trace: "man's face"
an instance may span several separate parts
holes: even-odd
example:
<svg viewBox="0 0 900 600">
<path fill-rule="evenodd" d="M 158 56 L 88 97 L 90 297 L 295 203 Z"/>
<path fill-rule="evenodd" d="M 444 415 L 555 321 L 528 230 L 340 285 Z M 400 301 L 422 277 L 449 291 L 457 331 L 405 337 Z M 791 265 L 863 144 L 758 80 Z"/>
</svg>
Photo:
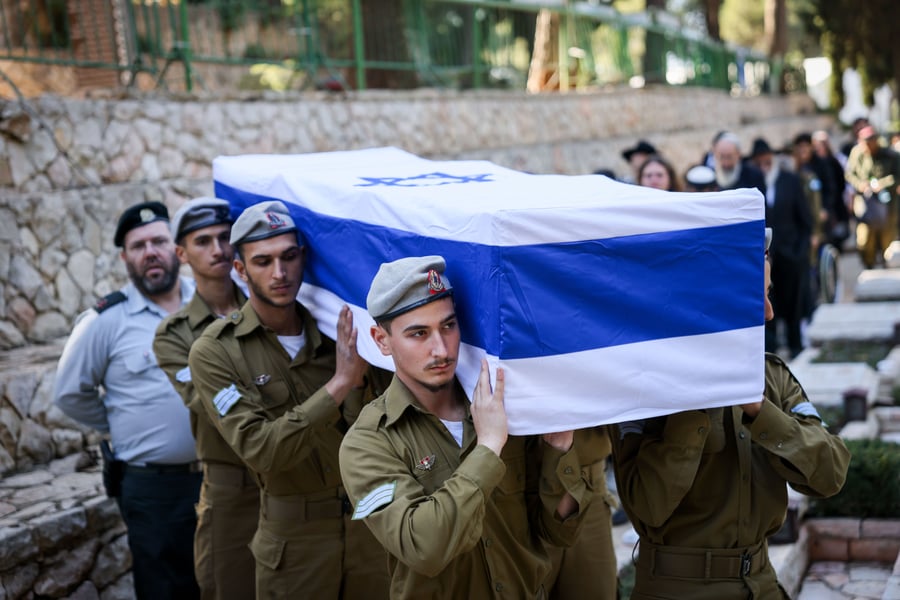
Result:
<svg viewBox="0 0 900 600">
<path fill-rule="evenodd" d="M 797 165 L 805 165 L 811 161 L 813 152 L 811 144 L 803 142 L 794 145 L 793 154 Z"/>
<path fill-rule="evenodd" d="M 130 279 L 143 295 L 151 298 L 172 291 L 178 279 L 179 262 L 171 236 L 168 223 L 163 221 L 158 221 L 132 229 L 125 235 L 123 249 L 120 255 L 124 262 Z"/>
<path fill-rule="evenodd" d="M 726 140 L 720 140 L 714 147 L 713 152 L 716 167 L 721 169 L 726 172 L 734 171 L 740 160 L 740 153 L 738 148 L 733 142 Z"/>
<path fill-rule="evenodd" d="M 774 310 L 770 299 L 771 287 L 771 266 L 768 257 L 765 261 L 764 274 L 765 289 L 764 298 L 764 313 L 766 321 L 771 321 L 774 317 Z"/>
<path fill-rule="evenodd" d="M 248 285 L 251 298 L 274 307 L 285 307 L 293 304 L 302 282 L 304 263 L 304 248 L 298 244 L 296 232 L 290 232 L 259 241 L 243 243 L 241 249 L 241 258 L 234 260 L 234 267 L 238 274 Z"/>
<path fill-rule="evenodd" d="M 229 241 L 231 226 L 227 224 L 218 224 L 196 230 L 185 235 L 175 249 L 176 253 L 182 264 L 189 264 L 195 277 L 200 278 L 219 279 L 229 277 L 234 257 L 234 251 Z"/>
<path fill-rule="evenodd" d="M 415 394 L 423 390 L 437 392 L 453 384 L 460 343 L 460 335 L 452 298 L 447 297 L 429 303 L 394 318 L 389 325 L 389 329 L 377 325 L 372 327 L 371 334 L 382 354 L 393 357 L 397 376 Z"/>
<path fill-rule="evenodd" d="M 758 169 L 759 168 L 764 174 L 768 174 L 772 169 L 773 165 L 774 157 L 772 153 L 763 153 L 753 158 L 752 161 Z"/>
</svg>

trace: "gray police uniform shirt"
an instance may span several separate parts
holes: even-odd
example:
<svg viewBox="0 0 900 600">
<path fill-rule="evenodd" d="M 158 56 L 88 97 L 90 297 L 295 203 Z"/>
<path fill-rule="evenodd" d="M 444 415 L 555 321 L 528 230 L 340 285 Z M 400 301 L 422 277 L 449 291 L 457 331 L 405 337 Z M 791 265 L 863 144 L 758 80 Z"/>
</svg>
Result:
<svg viewBox="0 0 900 600">
<path fill-rule="evenodd" d="M 133 464 L 159 463 L 180 464 L 196 461 L 195 443 L 190 430 L 189 412 L 162 369 L 158 367 L 152 348 L 156 327 L 169 313 L 141 294 L 130 282 L 122 291 L 127 298 L 99 313 L 93 308 L 81 314 L 66 344 L 58 365 L 54 393 L 55 401 L 62 411 L 76 421 L 102 432 L 108 432 L 117 458 Z M 187 304 L 196 289 L 193 280 L 181 276 L 181 306 Z"/>
</svg>

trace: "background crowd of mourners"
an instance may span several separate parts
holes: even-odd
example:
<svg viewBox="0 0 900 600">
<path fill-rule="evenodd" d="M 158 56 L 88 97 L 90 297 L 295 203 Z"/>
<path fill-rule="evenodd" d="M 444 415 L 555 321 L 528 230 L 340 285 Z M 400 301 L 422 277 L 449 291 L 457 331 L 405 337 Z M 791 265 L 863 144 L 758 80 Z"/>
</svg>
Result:
<svg viewBox="0 0 900 600">
<path fill-rule="evenodd" d="M 722 130 L 712 139 L 709 151 L 681 175 L 652 143 L 642 139 L 621 154 L 632 170 L 620 175 L 608 169 L 599 169 L 595 172 L 626 182 L 668 191 L 702 192 L 756 187 L 766 198 L 765 220 L 774 233 L 769 255 L 772 266 L 771 298 L 776 318 L 766 324 L 766 350 L 793 358 L 805 348 L 805 328 L 817 306 L 826 297 L 821 289 L 820 258 L 827 248 L 839 252 L 857 250 L 863 267 L 869 269 L 881 267 L 886 263 L 885 253 L 893 241 L 900 239 L 900 213 L 898 207 L 900 192 L 900 133 L 880 133 L 863 117 L 853 122 L 845 139 L 833 140 L 827 131 L 803 132 L 778 145 L 776 141 L 758 137 L 746 149 L 734 134 Z"/>
</svg>

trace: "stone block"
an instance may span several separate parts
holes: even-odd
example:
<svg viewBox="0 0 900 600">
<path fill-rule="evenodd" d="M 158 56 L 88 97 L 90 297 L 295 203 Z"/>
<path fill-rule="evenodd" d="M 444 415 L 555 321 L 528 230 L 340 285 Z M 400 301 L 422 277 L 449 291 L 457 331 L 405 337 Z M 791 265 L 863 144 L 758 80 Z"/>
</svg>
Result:
<svg viewBox="0 0 900 600">
<path fill-rule="evenodd" d="M 809 544 L 809 559 L 812 561 L 841 561 L 846 562 L 849 558 L 849 545 L 848 540 L 841 538 L 822 538 L 813 536 Z"/>
<path fill-rule="evenodd" d="M 877 340 L 891 340 L 894 336 L 894 324 L 900 321 L 900 302 L 868 302 L 853 304 L 854 303 L 825 304 L 818 307 L 807 330 L 810 341 L 813 345 L 820 345 L 826 342 L 846 340 L 854 341 Z"/>
<path fill-rule="evenodd" d="M 71 329 L 69 319 L 58 312 L 54 311 L 49 311 L 38 315 L 35 320 L 29 332 L 29 339 L 39 343 L 46 343 L 68 334 Z"/>
<path fill-rule="evenodd" d="M 900 539 L 893 539 L 877 538 L 875 539 L 858 539 L 849 541 L 849 560 L 860 561 L 872 561 L 889 563 L 893 563 L 900 551 Z"/>
<path fill-rule="evenodd" d="M 25 563 L 38 554 L 39 550 L 33 540 L 31 531 L 26 526 L 9 526 L 0 528 L 0 573 L 19 565 Z"/>
<path fill-rule="evenodd" d="M 831 538 L 858 539 L 861 535 L 861 519 L 853 518 L 836 517 L 834 518 L 822 518 L 810 519 L 806 521 L 806 526 L 810 532 L 812 538 Z"/>
<path fill-rule="evenodd" d="M 26 593 L 31 589 L 39 573 L 39 568 L 36 563 L 32 562 L 19 565 L 6 573 L 0 574 L 0 583 L 2 583 L 2 587 L 6 592 L 6 597 L 10 599 L 16 599 L 25 597 Z"/>
<path fill-rule="evenodd" d="M 900 541 L 900 519 L 862 519 L 861 538 L 892 538 Z"/>
<path fill-rule="evenodd" d="M 40 273 L 33 267 L 25 256 L 17 255 L 12 257 L 10 265 L 10 283 L 13 285 L 27 297 L 32 299 L 36 292 L 44 283 Z"/>
<path fill-rule="evenodd" d="M 869 406 L 874 404 L 878 388 L 879 381 L 877 372 L 866 364 L 862 363 L 809 363 L 803 364 L 791 365 L 791 370 L 806 392 L 813 404 L 824 406 L 842 406 L 844 392 L 852 388 L 857 388 L 866 391 Z"/>
<path fill-rule="evenodd" d="M 17 449 L 16 459 L 20 466 L 25 464 L 38 465 L 46 464 L 56 456 L 49 430 L 34 421 L 26 419 L 22 423 Z"/>
<path fill-rule="evenodd" d="M 121 577 L 113 584 L 101 591 L 100 600 L 134 600 L 135 596 L 133 577 L 130 572 Z"/>
<path fill-rule="evenodd" d="M 35 593 L 43 596 L 60 597 L 77 588 L 80 583 L 85 580 L 93 565 L 95 556 L 99 548 L 100 542 L 95 539 L 90 539 L 69 550 L 63 550 L 48 558 L 45 562 L 33 588 Z"/>
<path fill-rule="evenodd" d="M 63 457 L 71 457 L 80 458 L 82 454 L 77 454 L 83 449 L 84 443 L 84 436 L 79 432 L 67 429 L 51 429 L 51 435 L 56 451 L 56 456 Z"/>
<path fill-rule="evenodd" d="M 70 256 L 67 265 L 67 269 L 71 278 L 80 288 L 83 292 L 91 292 L 94 285 L 94 279 L 96 256 L 87 250 L 83 249 L 75 252 Z"/>
<path fill-rule="evenodd" d="M 100 596 L 96 586 L 90 581 L 86 581 L 79 585 L 67 598 L 67 600 L 99 600 Z"/>
<path fill-rule="evenodd" d="M 900 269 L 880 269 L 878 270 L 865 270 L 858 276 L 855 289 L 855 298 L 856 302 L 890 301 L 900 300 Z"/>
<path fill-rule="evenodd" d="M 132 557 L 129 549 L 127 535 L 121 535 L 114 539 L 100 550 L 96 558 L 95 564 L 90 576 L 91 580 L 98 588 L 102 589 L 110 585 L 131 569 L 132 563 Z"/>
<path fill-rule="evenodd" d="M 83 505 L 86 515 L 89 528 L 93 531 L 102 531 L 107 529 L 116 527 L 122 523 L 121 513 L 115 500 L 107 497 L 104 494 L 85 501 Z M 98 483 L 100 479 L 99 474 L 97 474 Z"/>
<path fill-rule="evenodd" d="M 42 551 L 47 554 L 73 540 L 83 536 L 87 526 L 86 514 L 83 508 L 78 507 L 57 512 L 31 520 L 28 524 L 31 526 L 34 539 Z"/>
</svg>

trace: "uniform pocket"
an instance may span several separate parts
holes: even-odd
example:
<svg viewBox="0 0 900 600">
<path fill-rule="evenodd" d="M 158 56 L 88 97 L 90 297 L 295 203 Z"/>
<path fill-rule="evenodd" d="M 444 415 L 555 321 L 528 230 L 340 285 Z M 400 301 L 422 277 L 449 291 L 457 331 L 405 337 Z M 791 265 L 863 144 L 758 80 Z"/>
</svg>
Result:
<svg viewBox="0 0 900 600">
<path fill-rule="evenodd" d="M 249 547 L 257 563 L 271 570 L 277 570 L 282 563 L 286 542 L 273 536 L 262 529 L 258 529 L 254 535 Z"/>
<path fill-rule="evenodd" d="M 263 409 L 279 417 L 287 408 L 283 406 L 292 398 L 286 383 L 280 379 L 273 379 L 262 385 L 256 384 L 260 392 L 260 397 L 259 401 Z"/>
<path fill-rule="evenodd" d="M 142 352 L 134 352 L 125 357 L 124 362 L 126 369 L 133 374 L 137 374 L 157 365 L 156 358 L 152 351 L 148 350 Z"/>
</svg>

